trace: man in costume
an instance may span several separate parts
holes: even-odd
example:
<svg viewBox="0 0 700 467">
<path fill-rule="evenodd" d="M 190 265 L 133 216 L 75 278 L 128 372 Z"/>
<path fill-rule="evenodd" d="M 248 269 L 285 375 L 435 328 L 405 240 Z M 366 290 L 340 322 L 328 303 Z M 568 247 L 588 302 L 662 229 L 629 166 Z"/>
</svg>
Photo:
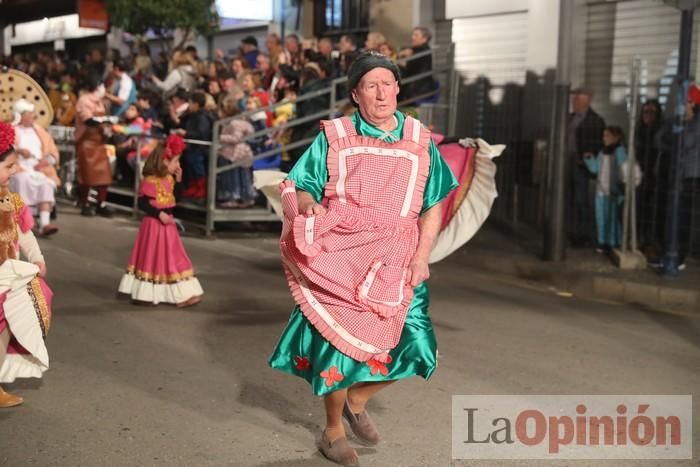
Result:
<svg viewBox="0 0 700 467">
<path fill-rule="evenodd" d="M 325 457 L 342 464 L 357 463 L 357 454 L 347 440 L 342 420 L 345 416 L 355 436 L 366 444 L 376 444 L 381 436 L 364 407 L 369 399 L 382 389 L 397 380 L 415 375 L 428 379 L 436 368 L 436 340 L 428 312 L 428 297 L 429 257 L 442 223 L 441 201 L 458 184 L 421 122 L 396 111 L 400 76 L 395 64 L 380 54 L 370 52 L 361 54 L 348 70 L 348 89 L 359 111 L 351 116 L 322 122 L 322 130 L 280 186 L 284 216 L 281 251 L 289 285 L 297 304 L 269 362 L 272 367 L 307 379 L 316 395 L 324 396 L 326 426 L 318 445 Z"/>
<path fill-rule="evenodd" d="M 35 122 L 35 105 L 24 99 L 18 99 L 14 105 L 15 118 L 13 122 L 15 133 L 15 150 L 18 155 L 19 171 L 11 178 L 10 187 L 13 191 L 19 194 L 28 205 L 37 209 L 39 216 L 39 233 L 44 236 L 56 233 L 59 229 L 50 222 L 51 212 L 55 203 L 55 191 L 60 182 L 56 170 L 59 159 L 59 152 L 53 139 L 47 131 Z"/>
</svg>

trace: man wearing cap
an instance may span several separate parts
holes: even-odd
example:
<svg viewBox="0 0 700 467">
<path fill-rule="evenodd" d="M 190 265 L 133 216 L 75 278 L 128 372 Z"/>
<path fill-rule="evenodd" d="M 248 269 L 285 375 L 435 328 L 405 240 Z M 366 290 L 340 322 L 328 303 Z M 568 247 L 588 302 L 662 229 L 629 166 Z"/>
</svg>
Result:
<svg viewBox="0 0 700 467">
<path fill-rule="evenodd" d="M 569 236 L 573 246 L 580 247 L 590 245 L 594 227 L 593 218 L 593 197 L 590 186 L 592 177 L 584 162 L 585 157 L 596 155 L 603 146 L 602 137 L 606 122 L 590 106 L 593 92 L 587 88 L 581 87 L 573 90 L 571 99 L 572 111 L 569 117 L 568 130 L 568 150 L 570 158 L 570 173 L 568 215 L 568 228 Z"/>
<path fill-rule="evenodd" d="M 241 42 L 241 51 L 244 57 L 248 64 L 250 69 L 254 69 L 257 67 L 258 43 L 256 38 L 252 36 L 246 36 Z"/>
<path fill-rule="evenodd" d="M 55 168 L 59 160 L 59 152 L 51 135 L 43 128 L 35 123 L 36 114 L 34 104 L 24 99 L 20 99 L 14 103 L 14 115 L 15 145 L 19 160 L 20 169 L 10 180 L 11 190 L 19 194 L 27 205 L 37 209 L 39 214 L 39 233 L 44 236 L 48 236 L 57 232 L 58 228 L 50 222 L 51 211 L 55 203 L 55 191 L 60 182 Z"/>
<path fill-rule="evenodd" d="M 348 71 L 348 90 L 358 111 L 350 116 L 321 122 L 322 130 L 280 186 L 285 220 L 280 244 L 288 283 L 297 304 L 268 364 L 274 368 L 307 379 L 315 395 L 323 396 L 327 422 L 318 445 L 325 457 L 342 464 L 357 463 L 357 453 L 348 442 L 342 420 L 345 416 L 356 438 L 365 444 L 376 445 L 381 436 L 365 408 L 369 398 L 396 380 L 418 375 L 429 379 L 436 367 L 436 340 L 428 313 L 428 292 L 425 280 L 429 277 L 428 256 L 440 228 L 442 199 L 458 184 L 421 122 L 396 111 L 400 76 L 395 63 L 373 51 L 360 54 Z"/>
</svg>

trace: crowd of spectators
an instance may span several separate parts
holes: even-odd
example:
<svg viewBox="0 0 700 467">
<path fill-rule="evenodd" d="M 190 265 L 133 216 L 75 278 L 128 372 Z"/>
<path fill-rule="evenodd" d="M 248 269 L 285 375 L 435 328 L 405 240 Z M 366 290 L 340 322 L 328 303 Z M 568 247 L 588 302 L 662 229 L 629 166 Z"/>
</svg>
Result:
<svg viewBox="0 0 700 467">
<path fill-rule="evenodd" d="M 251 169 L 277 167 L 288 171 L 304 150 L 304 145 L 275 155 L 274 148 L 315 135 L 321 116 L 265 137 L 249 138 L 253 133 L 282 124 L 293 118 L 307 117 L 329 109 L 330 93 L 295 102 L 297 97 L 329 87 L 332 80 L 343 75 L 362 49 L 372 50 L 398 61 L 405 77 L 432 70 L 431 54 L 415 60 L 405 60 L 412 55 L 430 49 L 430 30 L 419 27 L 412 32 L 411 45 L 398 52 L 379 32 L 369 33 L 363 44 L 353 35 L 343 35 L 337 43 L 328 37 L 304 39 L 293 33 L 283 38 L 270 33 L 262 45 L 252 36 L 244 38 L 237 49 L 227 52 L 218 49 L 210 59 L 201 58 L 193 45 L 167 53 L 153 54 L 146 43 L 138 44 L 130 56 L 123 56 L 115 49 L 104 51 L 97 49 L 77 60 L 61 51 L 32 54 L 17 53 L 0 59 L 3 64 L 27 73 L 45 88 L 55 112 L 54 125 L 81 127 L 96 99 L 104 105 L 107 113 L 120 118 L 120 128 L 145 127 L 155 137 L 177 132 L 189 140 L 211 141 L 213 125 L 217 119 L 231 117 L 244 113 L 246 118 L 236 119 L 221 131 L 219 166 L 231 163 L 243 164 L 240 169 L 223 172 L 218 181 L 217 202 L 221 208 L 249 207 L 254 203 Z M 206 198 L 209 149 L 207 145 L 190 142 L 183 157 L 183 181 L 178 195 L 196 200 Z M 134 183 L 136 140 L 131 130 L 114 135 L 112 142 L 116 148 L 117 163 L 114 178 L 117 183 Z M 434 92 L 437 86 L 431 76 L 412 83 L 403 89 L 403 97 Z M 342 86 L 337 89 L 337 100 L 348 97 Z M 264 108 L 272 103 L 281 103 L 273 112 Z M 253 158 L 263 152 L 273 153 L 268 158 Z M 146 142 L 141 149 L 146 152 L 151 146 Z"/>
<path fill-rule="evenodd" d="M 591 108 L 592 91 L 586 87 L 573 90 L 568 129 L 568 149 L 571 162 L 568 181 L 569 191 L 567 227 L 572 247 L 594 246 L 599 253 L 609 254 L 623 243 L 622 212 L 625 201 L 626 183 L 633 182 L 636 192 L 636 224 L 637 240 L 652 267 L 664 267 L 664 258 L 669 243 L 667 233 L 670 215 L 667 209 L 672 185 L 670 177 L 673 157 L 673 140 L 675 132 L 673 120 L 665 120 L 659 100 L 651 99 L 644 101 L 635 130 L 634 139 L 636 166 L 629 164 L 625 135 L 620 127 L 606 124 L 605 119 Z M 681 177 L 678 228 L 679 248 L 677 262 L 678 269 L 683 271 L 691 245 L 693 199 L 697 199 L 700 192 L 700 87 L 694 83 L 689 89 L 685 107 L 682 154 L 679 170 Z"/>
</svg>

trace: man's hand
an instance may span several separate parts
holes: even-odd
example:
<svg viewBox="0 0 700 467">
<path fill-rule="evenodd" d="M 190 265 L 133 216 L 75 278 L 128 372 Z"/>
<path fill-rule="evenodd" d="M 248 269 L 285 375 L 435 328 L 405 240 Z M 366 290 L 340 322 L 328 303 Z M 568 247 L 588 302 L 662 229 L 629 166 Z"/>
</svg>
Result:
<svg viewBox="0 0 700 467">
<path fill-rule="evenodd" d="M 39 273 L 37 274 L 41 277 L 45 277 L 47 270 L 45 263 L 41 262 L 35 262 L 37 263 L 33 263 L 39 268 Z"/>
<path fill-rule="evenodd" d="M 323 205 L 313 202 L 315 203 L 308 205 L 304 211 L 305 215 L 309 216 L 316 215 L 324 214 L 328 211 L 327 210 Z"/>
<path fill-rule="evenodd" d="M 406 281 L 411 284 L 412 287 L 416 287 L 418 285 L 422 282 L 428 279 L 430 275 L 428 261 L 426 260 L 414 258 L 409 265 L 408 270 Z"/>
<path fill-rule="evenodd" d="M 24 158 L 28 159 L 29 158 L 33 157 L 30 151 L 26 149 L 22 148 L 18 148 L 14 151 L 18 154 Z"/>
<path fill-rule="evenodd" d="M 326 213 L 326 208 L 320 204 L 316 203 L 315 199 L 308 193 L 297 189 L 297 201 L 299 213 L 304 214 L 308 216 L 322 214 Z"/>
</svg>

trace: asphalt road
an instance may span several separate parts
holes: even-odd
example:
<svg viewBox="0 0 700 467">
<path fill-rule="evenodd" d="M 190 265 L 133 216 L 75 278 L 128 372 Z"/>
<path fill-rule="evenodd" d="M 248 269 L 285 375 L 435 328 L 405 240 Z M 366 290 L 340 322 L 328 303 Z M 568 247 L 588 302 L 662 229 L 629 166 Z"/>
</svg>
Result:
<svg viewBox="0 0 700 467">
<path fill-rule="evenodd" d="M 52 365 L 42 381 L 25 380 L 6 387 L 26 397 L 24 406 L 0 411 L 0 467 L 31 466 L 329 466 L 313 446 L 324 420 L 321 401 L 313 396 L 303 380 L 270 370 L 265 362 L 287 320 L 292 303 L 282 274 L 274 234 L 231 234 L 212 240 L 191 236 L 184 240 L 205 291 L 204 301 L 195 308 L 182 310 L 167 306 L 141 307 L 116 299 L 116 288 L 127 261 L 137 225 L 129 219 L 86 219 L 65 208 L 59 219 L 62 232 L 40 243 L 48 260 L 48 280 L 55 293 L 54 320 L 47 341 Z M 664 466 L 697 465 L 700 427 L 697 407 L 693 410 L 695 455 L 694 461 L 452 461 L 451 456 L 451 395 L 460 394 L 700 394 L 700 320 L 696 317 L 650 312 L 629 307 L 570 298 L 480 271 L 469 259 L 468 248 L 433 267 L 431 312 L 439 341 L 439 368 L 429 383 L 417 378 L 398 383 L 380 394 L 369 407 L 385 441 L 375 448 L 359 448 L 362 466 L 438 466 L 453 465 L 516 466 L 563 465 Z"/>
</svg>

